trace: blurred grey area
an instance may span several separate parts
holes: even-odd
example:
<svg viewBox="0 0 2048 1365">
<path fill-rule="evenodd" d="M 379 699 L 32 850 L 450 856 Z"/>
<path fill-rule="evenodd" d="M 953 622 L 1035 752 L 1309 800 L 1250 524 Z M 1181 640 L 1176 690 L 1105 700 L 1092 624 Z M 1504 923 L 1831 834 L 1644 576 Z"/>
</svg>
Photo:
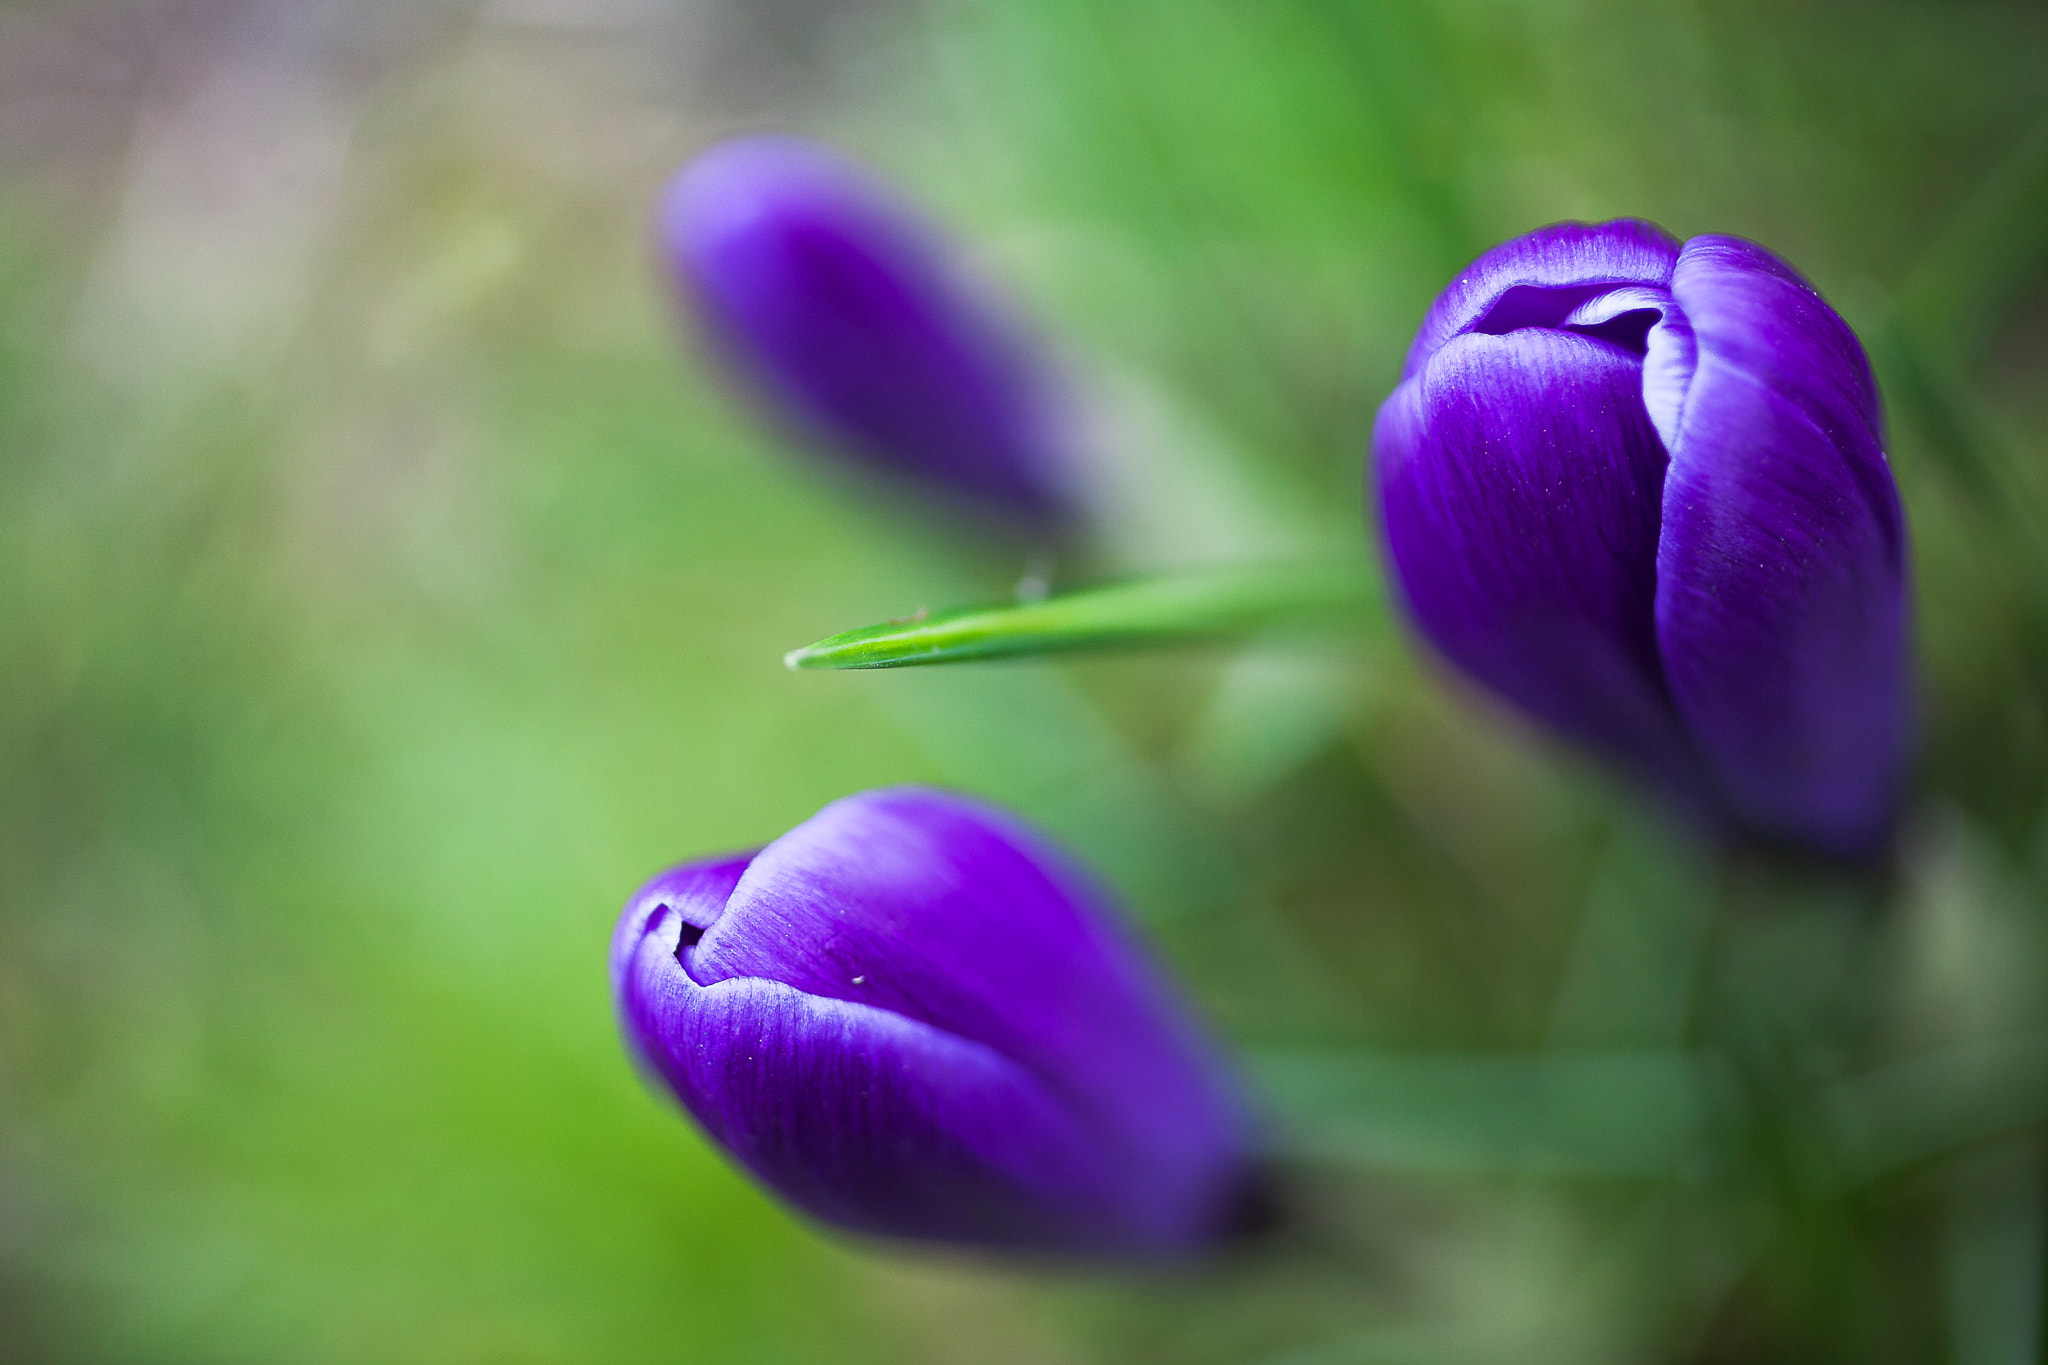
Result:
<svg viewBox="0 0 2048 1365">
<path fill-rule="evenodd" d="M 820 93 L 823 45 L 862 8 L 776 4 L 665 6 L 628 0 L 512 0 L 490 4 L 154 4 L 9 6 L 0 38 L 7 178 L 70 209 L 81 232 L 104 231 L 75 325 L 79 347 L 112 372 L 132 377 L 166 353 L 197 369 L 273 360 L 298 330 L 353 234 L 405 204 L 394 175 L 432 173 L 391 164 L 408 155 L 473 156 L 555 198 L 615 194 L 622 182 L 661 174 L 664 158 L 690 132 L 700 140 L 726 124 L 794 117 Z"/>
</svg>

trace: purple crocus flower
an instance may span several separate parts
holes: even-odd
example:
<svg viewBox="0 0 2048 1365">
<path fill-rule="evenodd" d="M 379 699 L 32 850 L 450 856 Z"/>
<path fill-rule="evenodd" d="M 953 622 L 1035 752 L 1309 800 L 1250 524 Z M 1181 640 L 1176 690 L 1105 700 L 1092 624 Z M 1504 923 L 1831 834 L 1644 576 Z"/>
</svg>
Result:
<svg viewBox="0 0 2048 1365">
<path fill-rule="evenodd" d="M 755 136 L 720 143 L 687 165 L 670 184 L 658 214 L 661 245 L 677 285 L 716 345 L 769 407 L 815 440 L 859 462 L 1022 530 L 1053 531 L 1071 510 L 1053 442 L 1042 370 L 1017 333 L 960 277 L 944 247 L 911 213 L 850 162 L 822 146 L 786 136 Z"/>
<path fill-rule="evenodd" d="M 1810 285 L 1769 251 L 1736 237 L 1698 236 L 1681 245 L 1652 224 L 1626 220 L 1551 226 L 1486 252 L 1439 296 L 1413 342 L 1399 387 L 1381 408 L 1374 435 L 1377 488 L 1389 561 L 1420 631 L 1456 665 L 1551 726 L 1627 765 L 1730 831 L 1852 860 L 1878 855 L 1892 832 L 1908 741 L 1907 532 L 1884 450 L 1879 396 L 1858 339 Z"/>
<path fill-rule="evenodd" d="M 1027 828 L 988 807 L 938 791 L 897 787 L 838 800 L 758 852 L 677 867 L 651 880 L 626 905 L 613 940 L 610 968 L 623 1031 L 634 1051 L 727 1150 L 764 1182 L 817 1219 L 866 1233 L 1044 1251 L 1159 1257 L 1199 1249 L 1227 1231 L 1248 1189 L 1248 1133 L 1236 1096 L 1213 1054 L 1114 923 L 1099 893 Z"/>
</svg>

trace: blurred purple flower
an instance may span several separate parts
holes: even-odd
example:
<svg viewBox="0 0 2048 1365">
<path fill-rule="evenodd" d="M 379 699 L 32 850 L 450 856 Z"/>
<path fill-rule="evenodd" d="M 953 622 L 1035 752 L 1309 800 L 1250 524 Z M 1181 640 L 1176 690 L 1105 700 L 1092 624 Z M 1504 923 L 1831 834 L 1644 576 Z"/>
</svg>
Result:
<svg viewBox="0 0 2048 1365">
<path fill-rule="evenodd" d="M 946 248 L 907 209 L 848 160 L 821 146 L 790 137 L 758 136 L 727 141 L 703 153 L 673 178 L 660 207 L 659 238 L 679 291 L 713 341 L 772 411 L 839 453 L 1024 531 L 1047 535 L 1072 512 L 1055 450 L 1040 360 L 985 299 L 960 278 Z"/>
<path fill-rule="evenodd" d="M 812 1216 L 859 1232 L 1037 1250 L 1154 1257 L 1197 1250 L 1227 1232 L 1248 1190 L 1248 1129 L 1225 1072 L 1150 969 L 1118 931 L 1099 893 L 1030 831 L 994 810 L 937 791 L 902 787 L 843 798 L 757 853 L 681 866 L 654 878 L 627 903 L 612 941 L 611 973 L 623 1031 L 635 1051 L 718 1141 L 759 1178 Z"/>
<path fill-rule="evenodd" d="M 1387 555 L 1420 631 L 1455 664 L 1550 725 L 1621 762 L 1728 829 L 1844 859 L 1873 857 L 1889 842 L 1908 745 L 1907 535 L 1885 454 L 1879 396 L 1858 339 L 1812 287 L 1773 254 L 1740 238 L 1701 235 L 1681 245 L 1650 223 L 1553 225 L 1485 253 L 1439 296 L 1410 348 L 1401 384 L 1380 410 L 1372 443 Z"/>
</svg>

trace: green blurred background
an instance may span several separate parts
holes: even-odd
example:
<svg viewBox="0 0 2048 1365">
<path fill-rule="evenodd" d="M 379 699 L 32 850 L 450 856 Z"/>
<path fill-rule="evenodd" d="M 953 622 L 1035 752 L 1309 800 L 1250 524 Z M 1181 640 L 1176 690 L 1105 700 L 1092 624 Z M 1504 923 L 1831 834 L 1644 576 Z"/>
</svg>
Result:
<svg viewBox="0 0 2048 1365">
<path fill-rule="evenodd" d="M 649 249 L 647 206 L 666 174 L 711 139 L 764 126 L 818 134 L 865 158 L 931 210 L 1061 355 L 1103 532 L 1088 573 L 1356 549 L 1361 452 L 1426 302 L 1478 250 L 1549 220 L 1627 215 L 1761 239 L 1806 271 L 1864 334 L 1886 384 L 1919 569 L 1927 759 L 1890 957 L 1925 987 L 1913 1037 L 1941 1037 L 2016 971 L 2007 1023 L 2036 1008 L 2048 825 L 2048 10 L 2034 1 L 1344 0 L 14 0 L 0 5 L 0 1359 L 60 1362 L 986 1362 L 1717 1359 L 1712 1284 L 1686 1309 L 1640 1284 L 1605 1198 L 1339 1182 L 1306 1244 L 1199 1274 L 1128 1279 L 850 1247 L 797 1222 L 741 1179 L 631 1073 L 614 1036 L 602 962 L 612 916 L 643 877 L 680 858 L 762 843 L 845 792 L 904 780 L 950 784 L 1015 805 L 1098 865 L 1238 1047 L 1509 1048 L 1682 1037 L 1692 1008 L 1642 965 L 1680 939 L 1709 878 L 1602 781 L 1418 661 L 1396 632 L 1235 650 L 872 675 L 787 674 L 781 652 L 844 627 L 999 593 L 1019 567 L 805 461 L 737 405 L 678 328 Z M 2006 1360 L 1974 1339 L 1949 1298 L 1955 1360 Z M 1588 934 L 1639 909 L 1658 944 Z"/>
</svg>

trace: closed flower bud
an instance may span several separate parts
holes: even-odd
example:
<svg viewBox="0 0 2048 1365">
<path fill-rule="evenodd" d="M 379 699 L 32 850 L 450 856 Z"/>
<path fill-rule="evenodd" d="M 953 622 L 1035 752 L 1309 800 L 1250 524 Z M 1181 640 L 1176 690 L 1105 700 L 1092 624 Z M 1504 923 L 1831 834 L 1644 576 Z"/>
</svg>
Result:
<svg viewBox="0 0 2048 1365">
<path fill-rule="evenodd" d="M 1731 831 L 1851 861 L 1879 855 L 1892 832 L 1909 732 L 1905 521 L 1885 457 L 1879 397 L 1858 339 L 1812 287 L 1773 254 L 1737 237 L 1699 236 L 1680 245 L 1650 223 L 1553 225 L 1489 251 L 1448 286 L 1429 312 L 1374 429 L 1376 483 L 1388 558 L 1416 625 L 1451 662 L 1539 719 L 1629 767 Z"/>
<path fill-rule="evenodd" d="M 789 137 L 761 136 L 728 141 L 705 152 L 675 177 L 660 208 L 660 242 L 680 292 L 717 347 L 773 414 L 837 453 L 1001 523 L 1034 533 L 1052 532 L 1071 510 L 1055 452 L 1039 361 L 988 302 L 961 279 L 943 244 L 859 168 L 821 146 Z"/>
<path fill-rule="evenodd" d="M 756 853 L 678 867 L 648 882 L 626 906 L 614 937 L 610 965 L 623 1033 L 641 1060 L 744 1167 L 810 1216 L 857 1232 L 1041 1251 L 1156 1257 L 1198 1250 L 1229 1231 L 1248 1190 L 1247 1128 L 1235 1094 L 1210 1050 L 1110 918 L 1099 894 L 1027 829 L 989 808 L 937 791 L 901 787 L 843 798 Z"/>
</svg>

